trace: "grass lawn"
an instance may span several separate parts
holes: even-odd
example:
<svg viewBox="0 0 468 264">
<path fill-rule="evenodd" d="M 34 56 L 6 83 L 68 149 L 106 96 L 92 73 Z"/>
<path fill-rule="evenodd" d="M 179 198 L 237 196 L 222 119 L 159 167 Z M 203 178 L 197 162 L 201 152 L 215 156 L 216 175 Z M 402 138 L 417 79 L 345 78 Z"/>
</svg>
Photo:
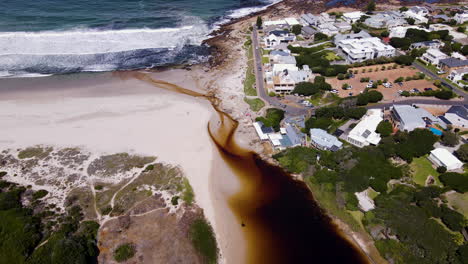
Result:
<svg viewBox="0 0 468 264">
<path fill-rule="evenodd" d="M 333 105 L 335 103 L 339 102 L 341 99 L 338 95 L 330 93 L 329 93 L 325 96 L 322 95 L 322 96 L 316 98 L 312 98 L 308 100 L 315 106 L 320 106 L 325 104 L 329 104 Z"/>
<path fill-rule="evenodd" d="M 265 57 L 265 55 L 269 55 L 270 51 L 268 50 L 262 49 L 262 53 Z"/>
<path fill-rule="evenodd" d="M 244 101 L 248 104 L 249 104 L 251 110 L 255 112 L 257 112 L 265 106 L 265 104 L 261 99 L 257 98 L 251 99 L 244 97 Z"/>
<path fill-rule="evenodd" d="M 368 189 L 368 194 L 369 198 L 374 199 L 380 194 L 371 188 Z"/>
<path fill-rule="evenodd" d="M 245 95 L 254 96 L 258 95 L 257 94 L 257 90 L 252 87 L 255 83 L 255 78 L 253 66 L 253 53 L 252 46 L 250 45 L 246 47 L 247 49 L 248 63 L 248 67 L 246 73 L 246 77 L 244 81 L 244 91 Z"/>
<path fill-rule="evenodd" d="M 262 58 L 262 63 L 265 64 L 270 62 L 269 59 L 270 58 L 265 56 L 263 57 Z"/>
<path fill-rule="evenodd" d="M 430 175 L 434 176 L 435 180 L 435 184 L 439 186 L 442 186 L 438 178 L 439 174 L 432 166 L 432 163 L 427 159 L 427 155 L 424 156 L 419 158 L 414 158 L 410 166 L 413 176 L 413 181 L 417 184 L 422 185 L 420 186 L 425 186 L 425 182 L 428 176 Z"/>
<path fill-rule="evenodd" d="M 348 213 L 359 223 L 362 228 L 364 228 L 363 223 L 362 225 L 362 220 L 364 217 L 364 213 L 360 211 L 351 211 L 347 210 Z"/>
<path fill-rule="evenodd" d="M 333 52 L 328 52 L 325 57 L 325 59 L 327 59 L 329 61 L 338 61 L 343 59 L 343 58 L 337 55 Z"/>
<path fill-rule="evenodd" d="M 328 128 L 328 133 L 333 134 L 337 129 L 348 121 L 347 119 L 343 119 L 341 120 L 334 120 L 329 129 Z"/>
<path fill-rule="evenodd" d="M 426 68 L 432 72 L 437 75 L 437 72 L 440 70 L 435 66 L 430 64 L 426 64 L 422 61 L 419 59 L 415 61 L 417 62 L 416 63 Z"/>
<path fill-rule="evenodd" d="M 456 210 L 461 213 L 467 218 L 468 218 L 468 193 L 463 193 L 463 194 L 455 192 L 445 195 L 447 199 L 449 205 L 453 207 Z"/>
</svg>

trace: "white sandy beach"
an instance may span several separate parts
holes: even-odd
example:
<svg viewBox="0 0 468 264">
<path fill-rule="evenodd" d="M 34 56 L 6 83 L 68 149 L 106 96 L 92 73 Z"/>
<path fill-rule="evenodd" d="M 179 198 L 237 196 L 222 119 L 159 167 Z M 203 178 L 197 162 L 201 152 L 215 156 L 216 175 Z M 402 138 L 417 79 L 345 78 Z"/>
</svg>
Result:
<svg viewBox="0 0 468 264">
<path fill-rule="evenodd" d="M 79 76 L 35 78 L 4 81 L 0 89 L 0 122 L 2 126 L 0 133 L 0 149 L 12 149 L 23 148 L 40 144 L 61 147 L 80 147 L 95 154 L 105 154 L 121 152 L 157 156 L 159 161 L 181 166 L 195 192 L 197 204 L 203 209 L 208 220 L 213 224 L 225 263 L 238 263 L 245 250 L 240 225 L 228 207 L 227 198 L 236 192 L 239 184 L 234 176 L 220 158 L 207 132 L 207 124 L 216 114 L 208 101 L 174 93 L 156 88 L 144 82 L 133 79 L 123 80 L 108 73 L 95 76 Z M 193 88 L 197 86 L 196 82 L 179 78 L 179 85 L 186 84 L 184 88 Z"/>
</svg>

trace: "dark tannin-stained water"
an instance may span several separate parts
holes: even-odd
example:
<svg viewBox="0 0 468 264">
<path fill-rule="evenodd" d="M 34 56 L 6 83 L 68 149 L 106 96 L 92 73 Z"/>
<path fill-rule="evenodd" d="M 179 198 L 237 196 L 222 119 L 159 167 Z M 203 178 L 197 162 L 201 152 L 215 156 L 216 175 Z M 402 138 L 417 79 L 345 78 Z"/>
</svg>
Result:
<svg viewBox="0 0 468 264">
<path fill-rule="evenodd" d="M 256 154 L 240 147 L 234 140 L 234 136 L 238 123 L 218 108 L 216 99 L 166 82 L 152 79 L 149 75 L 136 73 L 134 77 L 149 82 L 158 87 L 197 97 L 204 97 L 211 101 L 213 106 L 220 116 L 218 124 L 208 124 L 208 132 L 217 146 L 221 156 L 239 178 L 242 186 L 241 191 L 230 199 L 229 203 L 247 237 L 247 263 L 266 263 L 270 264 L 279 263 L 369 263 L 362 251 L 346 240 L 331 220 L 318 205 L 304 182 L 296 180 L 281 168 L 264 161 Z"/>
</svg>

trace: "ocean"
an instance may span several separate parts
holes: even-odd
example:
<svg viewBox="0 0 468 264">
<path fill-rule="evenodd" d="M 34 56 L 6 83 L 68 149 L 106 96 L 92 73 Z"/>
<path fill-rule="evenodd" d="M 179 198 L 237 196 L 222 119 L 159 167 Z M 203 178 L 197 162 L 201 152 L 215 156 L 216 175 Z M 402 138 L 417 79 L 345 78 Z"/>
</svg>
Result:
<svg viewBox="0 0 468 264">
<path fill-rule="evenodd" d="M 104 0 L 34 0 L 1 0 L 0 5 L 0 77 L 24 77 L 79 72 L 90 72 L 139 69 L 176 64 L 200 62 L 206 60 L 209 54 L 208 47 L 201 44 L 215 28 L 231 19 L 243 16 L 261 9 L 279 0 Z"/>
</svg>

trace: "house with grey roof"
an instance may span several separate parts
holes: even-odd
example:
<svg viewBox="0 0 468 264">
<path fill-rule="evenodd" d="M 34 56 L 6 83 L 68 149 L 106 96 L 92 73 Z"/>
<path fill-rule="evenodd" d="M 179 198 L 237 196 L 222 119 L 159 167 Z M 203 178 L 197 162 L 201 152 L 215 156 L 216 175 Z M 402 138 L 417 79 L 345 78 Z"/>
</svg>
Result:
<svg viewBox="0 0 468 264">
<path fill-rule="evenodd" d="M 312 128 L 311 130 L 310 128 L 311 145 L 318 149 L 323 150 L 335 151 L 339 150 L 342 146 L 343 144 L 342 142 L 338 140 L 338 138 L 334 136 L 329 134 L 324 130 L 316 128 Z"/>
<path fill-rule="evenodd" d="M 417 128 L 424 128 L 428 126 L 433 124 L 437 124 L 446 129 L 446 124 L 439 118 L 434 116 L 423 108 L 417 108 L 410 105 L 394 105 L 391 110 L 391 116 L 394 122 L 399 129 L 403 131 L 412 131 Z"/>
<path fill-rule="evenodd" d="M 468 59 L 463 60 L 456 58 L 450 57 L 452 58 L 448 58 L 440 60 L 438 66 L 441 69 L 447 72 L 451 71 L 449 70 L 454 70 L 466 67 L 468 66 Z"/>
<path fill-rule="evenodd" d="M 453 126 L 468 128 L 468 114 L 467 105 L 460 106 L 456 105 L 458 106 L 453 106 L 445 113 L 444 118 L 448 120 Z"/>
<path fill-rule="evenodd" d="M 468 82 L 464 80 L 463 81 L 463 77 L 468 75 L 468 67 L 458 69 L 454 70 L 453 69 L 447 77 L 448 79 L 457 84 L 461 87 L 464 88 L 464 87 L 468 87 Z"/>
<path fill-rule="evenodd" d="M 400 13 L 391 11 L 387 11 L 389 12 L 382 12 L 372 16 L 368 18 L 364 21 L 364 24 L 370 27 L 375 28 L 389 28 L 393 27 L 406 25 L 407 23 L 406 21 Z"/>
<path fill-rule="evenodd" d="M 442 42 L 441 42 L 437 40 L 433 40 L 429 41 L 426 41 L 413 43 L 410 45 L 410 49 L 414 49 L 417 48 L 417 49 L 421 48 L 438 49 L 443 45 Z"/>
<path fill-rule="evenodd" d="M 306 38 L 310 38 L 314 36 L 318 31 L 309 26 L 303 26 L 301 30 L 301 34 Z"/>
<path fill-rule="evenodd" d="M 349 39 L 358 39 L 371 38 L 372 36 L 367 32 L 363 30 L 358 33 L 343 34 L 339 34 L 335 35 L 333 40 L 335 45 L 337 45 L 338 42 L 342 40 Z"/>
<path fill-rule="evenodd" d="M 303 14 L 300 19 L 303 25 L 306 26 L 316 26 L 318 22 L 318 17 L 309 13 L 305 14 Z"/>
</svg>

